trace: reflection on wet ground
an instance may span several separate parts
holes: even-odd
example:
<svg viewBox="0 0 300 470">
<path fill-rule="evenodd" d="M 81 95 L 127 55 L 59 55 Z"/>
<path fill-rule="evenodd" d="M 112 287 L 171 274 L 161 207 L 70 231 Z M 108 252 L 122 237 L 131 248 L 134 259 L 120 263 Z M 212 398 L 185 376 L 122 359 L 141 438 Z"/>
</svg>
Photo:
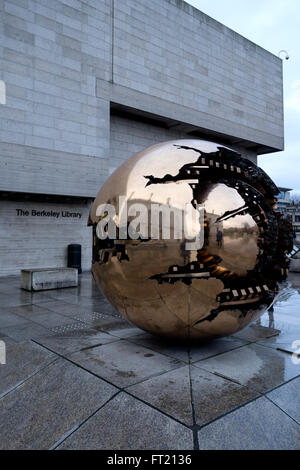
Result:
<svg viewBox="0 0 300 470">
<path fill-rule="evenodd" d="M 300 437 L 300 355 L 300 305 L 300 275 L 291 273 L 270 310 L 263 315 L 259 321 L 232 336 L 204 343 L 182 344 L 158 338 L 142 331 L 120 318 L 96 287 L 90 273 L 80 275 L 80 286 L 76 288 L 31 293 L 19 290 L 19 277 L 0 278 L 0 339 L 6 348 L 6 364 L 0 364 L 0 447 L 4 449 L 46 449 L 50 448 L 85 449 L 299 449 Z"/>
<path fill-rule="evenodd" d="M 280 338 L 287 338 L 287 334 L 300 337 L 300 276 L 296 274 L 290 273 L 288 280 L 281 285 L 281 289 L 275 299 L 272 307 L 263 315 L 259 321 L 261 325 L 280 330 Z"/>
</svg>

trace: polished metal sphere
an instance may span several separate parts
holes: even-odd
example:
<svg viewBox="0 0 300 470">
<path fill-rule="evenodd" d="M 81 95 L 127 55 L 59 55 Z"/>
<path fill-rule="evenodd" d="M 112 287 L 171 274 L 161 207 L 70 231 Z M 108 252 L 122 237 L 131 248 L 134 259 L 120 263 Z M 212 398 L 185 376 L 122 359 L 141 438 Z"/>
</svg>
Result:
<svg viewBox="0 0 300 470">
<path fill-rule="evenodd" d="M 112 174 L 100 190 L 91 209 L 89 223 L 94 226 L 93 274 L 103 293 L 120 314 L 142 329 L 157 335 L 187 339 L 205 339 L 224 336 L 237 332 L 261 315 L 271 304 L 278 288 L 277 281 L 283 279 L 287 273 L 286 255 L 290 242 L 290 233 L 283 229 L 282 215 L 276 211 L 275 196 L 278 192 L 276 186 L 263 171 L 231 149 L 214 143 L 200 140 L 178 140 L 155 145 L 133 156 Z M 175 216 L 153 218 L 157 207 L 170 210 Z M 190 207 L 190 213 L 185 214 L 186 207 Z M 112 205 L 115 209 L 115 214 L 109 210 Z M 137 231 L 132 236 L 133 228 Z"/>
</svg>

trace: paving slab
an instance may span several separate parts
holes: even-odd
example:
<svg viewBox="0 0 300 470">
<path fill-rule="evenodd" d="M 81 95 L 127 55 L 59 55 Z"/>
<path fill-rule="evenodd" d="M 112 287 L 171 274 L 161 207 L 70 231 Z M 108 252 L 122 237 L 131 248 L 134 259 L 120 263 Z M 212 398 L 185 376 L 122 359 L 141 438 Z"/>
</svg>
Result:
<svg viewBox="0 0 300 470">
<path fill-rule="evenodd" d="M 36 323 L 29 321 L 25 321 L 25 319 L 21 325 L 16 325 L 3 328 L 0 328 L 0 333 L 8 336 L 18 342 L 24 342 L 22 341 L 33 339 L 42 335 L 49 334 L 49 330 L 43 326 Z"/>
<path fill-rule="evenodd" d="M 281 335 L 274 337 L 265 339 L 257 342 L 257 344 L 275 349 L 277 349 L 292 355 L 293 354 L 295 353 L 299 355 L 300 343 L 300 339 L 299 335 L 295 334 L 292 334 L 288 339 L 285 335 L 285 337 L 281 337 Z"/>
<path fill-rule="evenodd" d="M 60 445 L 57 449 L 100 450 L 104 449 L 121 450 L 188 450 L 193 449 L 193 438 L 192 431 L 156 410 L 128 395 L 124 393 L 120 393 L 100 410 Z"/>
<path fill-rule="evenodd" d="M 0 396 L 2 396 L 22 382 L 26 380 L 40 369 L 44 367 L 55 359 L 56 355 L 40 346 L 29 341 L 21 343 L 16 343 L 12 341 L 8 341 L 4 336 L 0 338 L 5 341 L 6 349 L 6 365 L 0 365 Z"/>
<path fill-rule="evenodd" d="M 176 359 L 170 358 L 154 351 L 132 343 L 122 339 L 116 342 L 78 352 L 69 356 L 71 360 L 112 383 L 122 388 L 138 382 L 149 377 L 162 373 L 180 366 L 182 363 Z"/>
<path fill-rule="evenodd" d="M 81 307 L 77 314 L 72 317 L 78 321 L 83 321 L 93 327 L 103 331 L 109 331 L 125 329 L 132 328 L 132 324 L 131 324 L 124 318 L 118 315 L 111 315 L 94 311 L 91 307 L 85 308 L 86 307 Z"/>
<path fill-rule="evenodd" d="M 70 363 L 62 359 L 59 359 L 29 379 L 23 384 L 0 400 L 0 449 L 49 449 L 64 436 L 79 425 L 102 406 L 116 393 L 116 389 L 107 383 Z"/>
<path fill-rule="evenodd" d="M 29 292 L 23 291 L 24 294 L 32 296 L 31 297 L 31 304 L 40 304 L 48 301 L 51 300 L 50 293 L 52 291 L 35 291 Z"/>
<path fill-rule="evenodd" d="M 31 318 L 33 319 L 31 320 L 38 324 L 50 329 L 61 326 L 64 326 L 70 323 L 70 319 L 68 317 L 52 312 L 48 311 L 47 313 L 42 313 Z"/>
<path fill-rule="evenodd" d="M 99 289 L 92 284 L 88 283 L 90 284 L 83 284 L 79 285 L 77 292 L 77 295 L 81 297 L 86 297 L 101 300 L 99 299 L 105 300 L 105 298 L 103 294 L 99 291 Z"/>
<path fill-rule="evenodd" d="M 94 311 L 108 315 L 119 316 L 118 312 L 114 308 L 106 299 L 96 297 L 96 298 L 90 297 L 92 298 L 86 297 L 81 297 L 70 296 L 64 298 L 62 295 L 61 299 L 69 303 L 80 306 L 84 309 L 90 307 Z"/>
<path fill-rule="evenodd" d="M 140 330 L 139 334 L 131 336 L 128 340 L 135 343 L 143 346 L 160 353 L 177 359 L 183 361 L 187 363 L 189 362 L 189 345 L 173 340 L 167 338 L 163 338 L 153 335 L 149 333 L 144 333 Z"/>
<path fill-rule="evenodd" d="M 77 287 L 68 287 L 70 288 L 56 289 L 45 291 L 46 292 L 49 299 L 66 301 L 71 298 L 73 304 L 80 300 L 80 298 L 77 294 Z"/>
<path fill-rule="evenodd" d="M 60 325 L 50 328 L 51 332 L 55 334 L 61 334 L 68 333 L 74 331 L 80 331 L 89 327 L 88 326 L 87 324 L 81 321 L 77 321 L 69 318 L 69 322 L 66 324 Z"/>
<path fill-rule="evenodd" d="M 233 337 L 244 340 L 253 342 L 264 338 L 268 338 L 280 334 L 280 330 L 273 328 L 272 328 L 258 324 L 253 324 L 238 332 L 233 335 Z"/>
<path fill-rule="evenodd" d="M 87 327 L 85 328 L 76 330 L 72 330 L 56 334 L 53 334 L 40 337 L 35 340 L 37 343 L 61 355 L 67 355 L 77 351 L 114 342 L 120 340 L 118 338 L 92 328 Z"/>
<path fill-rule="evenodd" d="M 300 341 L 300 331 L 291 325 L 289 328 L 285 328 L 285 331 L 283 331 L 277 336 L 260 340 L 258 343 L 266 346 L 273 347 L 277 347 L 277 345 L 284 344 L 288 346 L 292 347 L 293 343 L 297 341 Z"/>
<path fill-rule="evenodd" d="M 15 294 L 0 294 L 0 301 L 1 307 L 5 307 L 16 306 L 20 305 L 31 304 L 32 300 L 30 294 L 28 296 L 28 293 L 24 292 L 19 292 L 16 290 L 17 291 L 13 293 Z"/>
<path fill-rule="evenodd" d="M 258 396 L 258 394 L 228 380 L 224 379 L 195 367 L 186 365 L 180 368 L 152 378 L 128 388 L 127 391 L 152 405 L 160 410 L 185 424 L 190 426 L 194 424 L 191 399 L 191 384 L 196 424 L 201 425 L 205 424 Z"/>
<path fill-rule="evenodd" d="M 191 390 L 189 365 L 184 366 L 144 381 L 138 384 L 129 387 L 126 390 L 130 393 L 148 403 L 181 422 L 191 426 L 193 423 L 193 413 L 191 399 Z"/>
<path fill-rule="evenodd" d="M 300 377 L 298 377 L 283 385 L 268 393 L 267 397 L 271 400 L 284 411 L 295 420 L 300 424 Z M 300 449 L 300 442 L 299 447 Z"/>
<path fill-rule="evenodd" d="M 250 344 L 229 352 L 195 363 L 196 366 L 232 379 L 243 385 L 260 392 L 265 392 L 295 377 L 300 374 L 300 365 L 293 365 L 290 355 L 281 352 L 270 348 L 255 344 Z"/>
<path fill-rule="evenodd" d="M 110 331 L 110 334 L 119 338 L 126 338 L 135 337 L 135 336 L 140 334 L 142 330 L 129 324 L 125 327 L 120 329 L 114 329 Z"/>
<path fill-rule="evenodd" d="M 0 340 L 5 341 L 5 343 L 16 344 L 17 342 L 10 337 L 0 332 Z"/>
<path fill-rule="evenodd" d="M 295 449 L 295 426 L 299 420 L 299 366 L 292 364 L 293 341 L 300 340 L 299 293 L 293 289 L 285 288 L 273 311 L 266 312 L 258 322 L 233 336 L 199 344 L 184 344 L 151 335 L 140 330 L 118 315 L 95 285 L 90 273 L 82 273 L 79 288 L 29 293 L 21 290 L 19 277 L 0 278 L 0 339 L 6 341 L 7 364 L 0 367 L 0 403 L 17 393 L 15 402 L 5 401 L 0 420 L 14 439 L 11 445 L 7 434 L 2 442 L 10 448 L 44 448 L 53 447 L 87 448 L 136 449 L 135 442 L 143 448 L 181 448 L 180 441 L 182 434 L 188 448 L 193 448 L 191 431 L 186 428 L 195 422 L 202 428 L 200 432 L 203 447 L 223 445 L 222 438 L 226 437 L 224 445 L 259 449 L 260 443 L 267 448 L 271 445 L 258 436 L 269 433 L 268 426 L 278 442 L 277 448 L 285 448 L 284 438 L 277 429 L 283 424 L 284 432 L 290 436 Z M 95 403 L 101 394 L 96 388 L 86 402 L 80 402 L 90 381 L 64 370 L 48 376 L 45 372 L 51 367 L 64 361 L 55 354 L 69 358 L 68 364 L 109 387 L 108 381 L 125 390 L 123 394 L 112 385 L 113 394 L 131 398 L 130 403 L 126 400 L 97 403 L 91 412 L 88 406 Z M 259 402 L 255 397 L 266 392 L 265 400 L 271 404 L 266 417 L 256 406 L 248 412 L 248 405 Z M 218 429 L 206 438 L 203 432 L 216 423 L 221 423 Z M 244 410 L 244 414 L 223 423 L 224 419 Z M 94 412 L 101 414 L 97 421 L 92 421 Z M 39 434 L 46 434 L 46 445 Z M 91 375 L 76 364 L 90 370 Z M 45 420 L 49 429 L 44 432 Z M 191 391 L 193 399 L 193 414 L 191 402 Z M 243 439 L 244 428 L 247 444 Z"/>
<path fill-rule="evenodd" d="M 20 288 L 20 280 L 17 285 L 10 285 L 8 289 L 7 289 L 2 286 L 2 290 L 0 293 L 1 306 L 10 306 L 10 307 L 22 305 L 28 305 L 38 301 L 42 302 L 50 299 L 49 293 L 50 291 L 37 292 L 33 292 L 26 291 Z"/>
<path fill-rule="evenodd" d="M 101 313 L 94 311 L 89 311 L 82 309 L 78 314 L 73 316 L 74 319 L 78 321 L 82 321 L 88 324 L 93 327 L 104 330 L 105 331 L 126 328 L 131 327 L 128 321 L 119 316 L 114 316 Z"/>
<path fill-rule="evenodd" d="M 59 300 L 52 300 L 42 304 L 42 306 L 52 311 L 63 315 L 71 318 L 76 321 L 82 321 L 89 324 L 92 327 L 96 327 L 105 331 L 113 329 L 120 329 L 124 327 L 132 326 L 129 322 L 118 315 L 114 314 L 114 315 L 98 312 L 92 305 L 88 306 L 84 306 L 79 304 L 72 304 Z"/>
<path fill-rule="evenodd" d="M 34 320 L 35 315 L 39 315 L 42 313 L 48 314 L 49 312 L 54 313 L 56 312 L 50 310 L 46 308 L 44 303 L 40 304 L 29 304 L 16 306 L 6 307 L 5 310 L 6 311 L 14 315 L 17 315 L 21 317 L 26 320 Z M 1 306 L 0 308 L 0 313 L 1 311 Z"/>
<path fill-rule="evenodd" d="M 101 313 L 106 315 L 110 315 L 119 317 L 119 315 L 115 308 L 105 299 L 101 299 L 93 298 L 91 300 L 87 298 L 88 304 L 89 305 L 91 305 L 96 312 Z"/>
<path fill-rule="evenodd" d="M 79 305 L 72 304 L 61 300 L 54 299 L 50 299 L 48 298 L 46 302 L 34 304 L 41 306 L 50 310 L 56 313 L 58 313 L 69 317 L 74 318 L 80 314 L 82 312 L 91 312 L 92 314 L 93 310 L 92 307 L 88 308 L 89 307 L 83 307 Z"/>
<path fill-rule="evenodd" d="M 118 315 L 116 311 L 113 307 L 107 300 L 102 298 L 84 297 L 72 294 L 67 292 L 67 290 L 56 290 L 49 294 L 53 300 L 60 300 L 73 305 L 77 305 L 84 309 L 86 307 L 91 307 L 95 311 L 102 313 L 113 315 Z"/>
<path fill-rule="evenodd" d="M 190 359 L 192 363 L 201 360 L 232 350 L 240 347 L 248 343 L 243 340 L 235 338 L 231 336 L 228 337 L 217 339 L 211 341 L 205 342 L 196 346 L 195 344 L 190 347 Z"/>
<path fill-rule="evenodd" d="M 100 330 L 110 332 L 117 331 L 115 330 L 127 329 L 132 326 L 126 319 L 119 316 L 112 316 L 104 314 L 97 314 L 98 316 L 96 321 L 92 323 L 94 327 Z"/>
<path fill-rule="evenodd" d="M 15 293 L 17 289 L 16 284 L 12 285 L 5 283 L 4 283 L 0 281 L 0 296 L 1 298 L 2 294 L 7 295 L 11 295 L 15 294 Z"/>
<path fill-rule="evenodd" d="M 199 448 L 201 450 L 299 450 L 300 442 L 300 426 L 296 423 L 277 407 L 264 397 L 260 398 L 206 426 L 198 432 Z"/>
<path fill-rule="evenodd" d="M 45 308 L 43 304 L 39 305 L 32 305 L 24 305 L 16 307 L 9 307 L 8 312 L 12 315 L 18 316 L 24 323 L 24 320 L 29 320 L 41 325 L 47 328 L 51 328 L 56 326 L 63 325 L 70 323 L 70 318 Z M 0 314 L 0 325 L 1 323 L 1 312 Z"/>
<path fill-rule="evenodd" d="M 187 343 L 177 341 L 152 335 L 148 333 L 143 333 L 138 335 L 130 337 L 128 341 L 131 341 L 172 357 L 175 357 L 185 362 L 195 362 L 221 353 L 230 350 L 240 347 L 248 342 L 232 337 L 217 339 L 211 341 L 199 342 L 197 345 L 195 342 Z"/>
<path fill-rule="evenodd" d="M 27 322 L 26 321 L 25 319 L 9 311 L 9 307 L 3 307 L 1 308 L 0 309 L 0 329 L 12 326 L 21 325 Z"/>
<path fill-rule="evenodd" d="M 246 387 L 237 384 L 233 382 L 200 369 L 194 366 L 191 366 L 191 373 L 193 397 L 195 420 L 197 425 L 203 425 L 208 423 L 236 408 L 241 406 L 259 396 L 258 392 L 251 390 Z"/>
</svg>

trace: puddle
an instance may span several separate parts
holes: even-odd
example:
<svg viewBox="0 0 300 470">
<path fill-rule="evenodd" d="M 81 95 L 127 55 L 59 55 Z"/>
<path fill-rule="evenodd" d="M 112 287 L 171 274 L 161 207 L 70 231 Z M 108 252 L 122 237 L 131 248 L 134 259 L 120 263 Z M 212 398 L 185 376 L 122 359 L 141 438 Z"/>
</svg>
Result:
<svg viewBox="0 0 300 470">
<path fill-rule="evenodd" d="M 280 330 L 282 335 L 283 333 L 287 334 L 288 333 L 292 336 L 298 335 L 300 340 L 300 275 L 295 278 L 294 282 L 287 281 L 283 286 L 281 290 L 276 297 L 272 306 L 261 318 L 258 322 L 260 325 Z"/>
</svg>

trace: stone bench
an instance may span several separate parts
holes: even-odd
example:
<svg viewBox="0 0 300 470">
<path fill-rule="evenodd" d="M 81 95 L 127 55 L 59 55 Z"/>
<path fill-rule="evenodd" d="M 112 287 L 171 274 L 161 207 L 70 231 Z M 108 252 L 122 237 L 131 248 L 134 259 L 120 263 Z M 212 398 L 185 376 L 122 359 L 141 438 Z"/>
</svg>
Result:
<svg viewBox="0 0 300 470">
<path fill-rule="evenodd" d="M 78 270 L 74 268 L 44 268 L 42 269 L 25 269 L 21 270 L 21 288 L 30 291 L 35 291 L 53 289 L 63 288 L 70 287 L 74 287 L 78 286 Z"/>
</svg>

